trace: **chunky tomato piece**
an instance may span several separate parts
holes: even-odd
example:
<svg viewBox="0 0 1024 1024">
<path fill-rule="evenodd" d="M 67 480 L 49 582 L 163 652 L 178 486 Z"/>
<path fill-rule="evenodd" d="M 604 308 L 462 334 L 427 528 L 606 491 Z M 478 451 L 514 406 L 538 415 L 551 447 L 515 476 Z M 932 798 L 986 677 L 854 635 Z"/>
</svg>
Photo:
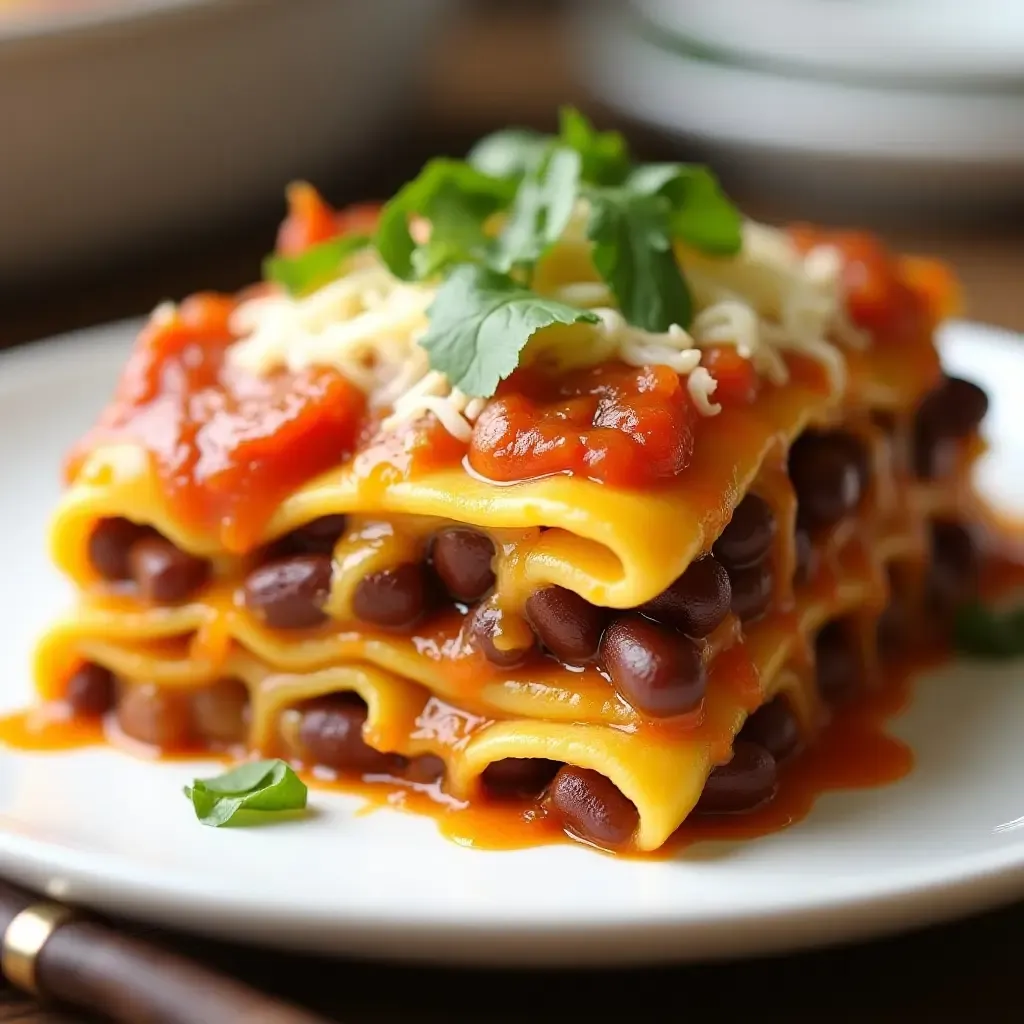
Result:
<svg viewBox="0 0 1024 1024">
<path fill-rule="evenodd" d="M 376 230 L 381 208 L 379 203 L 356 204 L 339 211 L 330 206 L 320 195 L 314 187 L 306 183 L 295 183 L 287 189 L 288 212 L 278 231 L 276 251 L 282 255 L 296 255 L 313 246 L 338 236 L 350 234 L 371 234 Z"/>
<path fill-rule="evenodd" d="M 760 379 L 750 360 L 740 355 L 735 346 L 723 345 L 706 348 L 702 354 L 701 365 L 705 367 L 718 384 L 711 399 L 724 406 L 733 406 L 750 404 L 756 399 L 760 389 Z"/>
<path fill-rule="evenodd" d="M 516 481 L 558 473 L 572 473 L 622 487 L 637 487 L 675 476 L 687 466 L 693 452 L 695 411 L 682 379 L 665 367 L 632 368 L 616 364 L 576 372 L 555 380 L 519 372 L 508 380 L 476 423 L 468 457 L 473 470 L 492 480 Z"/>
<path fill-rule="evenodd" d="M 898 341 L 907 337 L 919 335 L 926 326 L 928 318 L 927 302 L 905 277 L 900 264 L 877 237 L 864 232 L 846 231 L 829 232 L 803 225 L 791 229 L 790 235 L 803 252 L 819 244 L 831 245 L 838 249 L 844 258 L 843 284 L 849 316 L 855 324 L 873 333 L 877 339 Z"/>
<path fill-rule="evenodd" d="M 229 550 L 244 551 L 256 543 L 268 519 L 287 495 L 317 474 L 340 462 L 353 448 L 363 416 L 364 396 L 335 370 L 311 369 L 294 374 L 282 370 L 261 378 L 237 370 L 225 361 L 226 348 L 234 340 L 227 326 L 233 301 L 222 296 L 196 296 L 165 317 L 156 316 L 144 330 L 124 371 L 114 399 L 91 432 L 69 456 L 67 471 L 73 477 L 90 451 L 107 443 L 128 442 L 141 446 L 150 454 L 169 503 L 182 521 L 216 539 Z"/>
</svg>

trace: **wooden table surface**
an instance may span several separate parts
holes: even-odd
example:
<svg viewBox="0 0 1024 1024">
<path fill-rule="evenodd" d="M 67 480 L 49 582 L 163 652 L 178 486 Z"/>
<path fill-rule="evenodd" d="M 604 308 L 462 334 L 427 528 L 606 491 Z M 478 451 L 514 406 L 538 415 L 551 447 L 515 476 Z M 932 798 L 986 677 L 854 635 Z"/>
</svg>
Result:
<svg viewBox="0 0 1024 1024">
<path fill-rule="evenodd" d="M 646 1014 L 685 1019 L 694 1005 L 720 1019 L 945 1021 L 983 1014 L 986 1020 L 1019 1020 L 1020 953 L 1024 906 L 919 933 L 845 948 L 732 964 L 616 972 L 487 972 L 372 965 L 264 952 L 146 930 L 146 935 L 327 1015 L 329 1019 L 353 1024 L 507 1022 L 598 1018 Z M 0 348 L 62 331 L 148 311 L 160 300 L 203 287 L 231 289 L 251 280 L 271 239 L 277 211 L 268 207 L 244 223 L 162 253 L 137 254 L 118 265 L 5 291 L 0 281 Z M 542 47 L 531 49 L 534 73 L 524 74 L 520 64 L 502 85 L 474 93 L 475 107 L 461 107 L 457 116 L 426 118 L 397 137 L 384 161 L 327 193 L 338 202 L 387 193 L 434 151 L 460 152 L 481 126 L 496 125 L 520 112 L 519 120 L 545 119 L 554 99 L 577 99 L 574 83 L 561 72 L 556 55 Z M 974 231 L 944 232 L 939 224 L 890 232 L 890 240 L 904 248 L 932 252 L 952 262 L 964 282 L 971 317 L 1024 331 L 1024 227 L 1011 223 Z M 437 79 L 428 106 L 451 115 L 450 96 L 467 94 L 466 82 L 478 81 L 481 67 L 493 73 L 512 36 L 505 33 L 472 47 L 460 39 L 450 52 L 474 54 L 469 64 L 441 55 L 436 63 L 447 71 Z M 33 1000 L 0 986 L 0 1021 L 58 1024 L 85 1024 L 80 1013 L 39 1007 Z"/>
</svg>

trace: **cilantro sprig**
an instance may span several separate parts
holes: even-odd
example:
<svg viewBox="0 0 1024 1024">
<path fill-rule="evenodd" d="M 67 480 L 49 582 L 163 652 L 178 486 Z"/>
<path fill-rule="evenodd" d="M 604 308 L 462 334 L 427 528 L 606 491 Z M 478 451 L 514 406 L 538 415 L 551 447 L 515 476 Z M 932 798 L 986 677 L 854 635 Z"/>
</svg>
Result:
<svg viewBox="0 0 1024 1024">
<path fill-rule="evenodd" d="M 303 810 L 307 802 L 307 787 L 283 760 L 275 759 L 245 763 L 216 777 L 194 780 L 193 785 L 184 787 L 184 793 L 192 803 L 197 817 L 202 824 L 219 828 L 229 823 L 240 823 L 245 819 L 241 812 L 279 812 Z"/>
<path fill-rule="evenodd" d="M 384 206 L 373 243 L 386 266 L 403 281 L 427 281 L 438 288 L 423 344 L 432 366 L 468 395 L 488 397 L 515 368 L 530 337 L 547 326 L 596 320 L 594 315 L 535 293 L 531 287 L 537 267 L 563 235 L 577 211 L 584 211 L 593 264 L 628 321 L 648 331 L 665 331 L 673 324 L 688 326 L 694 309 L 691 295 L 674 250 L 678 242 L 718 257 L 734 254 L 741 248 L 741 217 L 706 167 L 677 163 L 635 165 L 621 133 L 597 131 L 579 111 L 563 109 L 558 133 L 551 136 L 512 128 L 481 139 L 465 160 L 433 159 Z M 304 293 L 327 265 L 341 262 L 328 251 L 322 257 L 307 254 L 268 266 L 268 275 L 295 292 Z"/>
</svg>

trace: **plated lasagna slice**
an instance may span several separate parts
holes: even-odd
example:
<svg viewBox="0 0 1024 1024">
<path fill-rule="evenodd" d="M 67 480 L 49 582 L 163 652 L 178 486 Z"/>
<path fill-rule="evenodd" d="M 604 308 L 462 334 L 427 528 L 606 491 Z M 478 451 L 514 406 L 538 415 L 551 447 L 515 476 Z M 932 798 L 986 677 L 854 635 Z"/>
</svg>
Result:
<svg viewBox="0 0 1024 1024">
<path fill-rule="evenodd" d="M 778 763 L 814 743 L 823 723 L 880 681 L 879 663 L 926 638 L 973 590 L 977 573 L 968 474 L 987 400 L 972 384 L 942 376 L 932 337 L 954 293 L 941 267 L 893 255 L 865 234 L 776 229 L 742 219 L 702 167 L 631 164 L 621 140 L 567 111 L 559 137 L 497 136 L 464 161 L 436 161 L 385 207 L 334 212 L 307 186 L 296 186 L 264 282 L 240 296 L 200 295 L 156 309 L 141 333 L 108 409 L 67 460 L 67 487 L 52 524 L 52 558 L 77 587 L 77 606 L 42 639 L 35 668 L 41 698 L 159 752 L 216 751 L 284 758 L 315 775 L 428 789 L 449 809 L 480 807 L 611 850 L 656 851 L 690 815 L 743 814 L 774 798 Z"/>
</svg>

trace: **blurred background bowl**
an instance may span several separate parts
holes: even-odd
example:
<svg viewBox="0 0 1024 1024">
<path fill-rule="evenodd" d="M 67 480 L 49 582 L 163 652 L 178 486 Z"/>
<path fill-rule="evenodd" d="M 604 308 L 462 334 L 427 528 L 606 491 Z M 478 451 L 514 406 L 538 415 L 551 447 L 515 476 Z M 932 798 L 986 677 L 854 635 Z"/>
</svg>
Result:
<svg viewBox="0 0 1024 1024">
<path fill-rule="evenodd" d="M 291 178 L 344 177 L 344 169 L 384 145 L 452 0 L 79 0 L 56 3 L 14 6 L 0 15 L 0 121 L 4 135 L 0 151 L 0 283 L 6 285 L 48 272 L 101 264 L 246 215 L 261 204 L 283 204 L 283 187 Z"/>
<path fill-rule="evenodd" d="M 764 197 L 779 211 L 799 210 L 802 216 L 919 220 L 936 214 L 963 219 L 988 216 L 1024 206 L 1024 0 L 999 0 L 868 3 L 837 3 L 818 0 L 716 0 L 705 4 L 683 0 L 637 0 L 616 10 L 578 3 L 578 67 L 592 92 L 615 112 L 678 140 L 689 152 L 714 164 L 733 186 Z"/>
</svg>

